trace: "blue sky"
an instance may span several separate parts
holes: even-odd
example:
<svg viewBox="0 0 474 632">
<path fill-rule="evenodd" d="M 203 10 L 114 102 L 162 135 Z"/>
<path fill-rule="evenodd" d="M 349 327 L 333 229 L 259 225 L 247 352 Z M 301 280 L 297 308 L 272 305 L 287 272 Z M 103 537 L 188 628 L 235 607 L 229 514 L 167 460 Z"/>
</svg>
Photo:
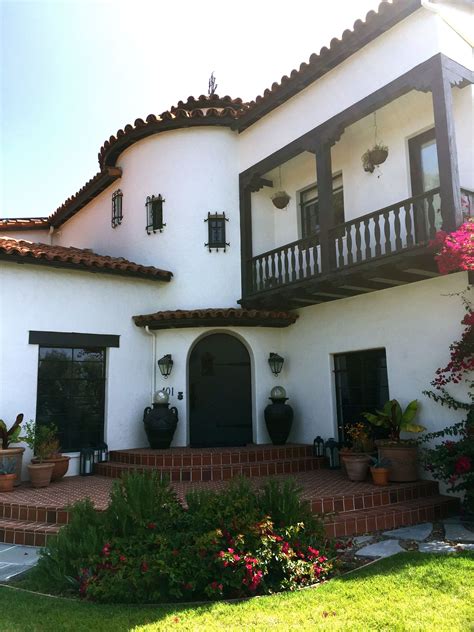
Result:
<svg viewBox="0 0 474 632">
<path fill-rule="evenodd" d="M 216 75 L 219 93 L 250 100 L 323 46 L 379 4 L 378 0 L 246 0 L 214 3 L 185 0 L 60 0 L 48 1 L 0 0 L 1 42 L 1 94 L 0 217 L 21 217 L 49 215 L 99 170 L 97 154 L 104 140 L 126 124 L 151 113 L 159 114 L 181 99 L 207 92 L 207 81 L 212 70 Z"/>
</svg>

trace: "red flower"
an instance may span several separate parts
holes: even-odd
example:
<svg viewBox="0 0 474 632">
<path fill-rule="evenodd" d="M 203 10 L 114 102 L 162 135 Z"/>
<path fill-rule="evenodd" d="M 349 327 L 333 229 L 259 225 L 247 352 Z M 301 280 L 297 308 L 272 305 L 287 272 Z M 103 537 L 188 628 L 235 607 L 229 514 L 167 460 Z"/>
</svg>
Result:
<svg viewBox="0 0 474 632">
<path fill-rule="evenodd" d="M 157 527 L 156 523 L 150 522 L 149 524 L 148 522 L 147 528 L 151 530 L 157 529 L 155 528 Z"/>
<path fill-rule="evenodd" d="M 455 465 L 455 472 L 458 474 L 462 474 L 467 473 L 471 471 L 471 460 L 469 457 L 465 456 L 460 456 L 456 462 Z"/>
<path fill-rule="evenodd" d="M 149 568 L 147 562 L 145 561 L 143 561 L 140 568 L 141 572 L 143 572 L 143 573 L 147 572 Z"/>
<path fill-rule="evenodd" d="M 119 559 L 121 563 L 122 562 L 125 562 L 127 558 L 124 555 L 120 555 Z"/>
</svg>

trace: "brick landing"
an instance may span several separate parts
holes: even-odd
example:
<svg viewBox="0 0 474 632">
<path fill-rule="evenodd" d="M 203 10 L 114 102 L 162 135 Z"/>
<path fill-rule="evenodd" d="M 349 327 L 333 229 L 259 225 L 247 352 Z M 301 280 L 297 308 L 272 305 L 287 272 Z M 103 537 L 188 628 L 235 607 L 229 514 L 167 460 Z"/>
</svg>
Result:
<svg viewBox="0 0 474 632">
<path fill-rule="evenodd" d="M 332 537 L 351 536 L 444 518 L 457 511 L 458 499 L 439 495 L 437 483 L 430 481 L 419 481 L 414 483 L 394 484 L 381 488 L 369 482 L 350 482 L 341 471 L 320 470 L 296 473 L 291 475 L 302 489 L 302 496 L 310 502 L 313 512 L 325 514 L 326 533 Z M 113 480 L 102 476 L 86 477 L 68 477 L 43 489 L 36 489 L 23 485 L 12 492 L 0 494 L 0 542 L 43 546 L 49 536 L 55 535 L 61 526 L 67 523 L 69 516 L 67 507 L 78 500 L 89 497 L 99 511 L 106 508 Z M 181 501 L 192 488 L 220 489 L 227 485 L 226 481 L 172 483 Z M 257 486 L 264 484 L 268 477 L 257 477 L 249 479 Z M 279 475 L 275 479 L 284 479 L 286 475 Z"/>
</svg>

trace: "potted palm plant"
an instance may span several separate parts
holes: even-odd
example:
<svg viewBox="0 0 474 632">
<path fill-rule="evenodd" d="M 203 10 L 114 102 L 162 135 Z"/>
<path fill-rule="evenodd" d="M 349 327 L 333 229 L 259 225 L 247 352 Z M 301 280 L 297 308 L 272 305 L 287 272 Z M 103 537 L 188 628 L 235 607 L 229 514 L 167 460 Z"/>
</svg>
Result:
<svg viewBox="0 0 474 632">
<path fill-rule="evenodd" d="M 378 454 L 380 459 L 388 459 L 391 463 L 389 480 L 396 482 L 409 482 L 418 480 L 418 447 L 415 441 L 400 439 L 401 432 L 418 433 L 425 430 L 424 426 L 414 423 L 414 419 L 418 413 L 419 405 L 417 400 L 410 401 L 404 411 L 396 398 L 387 402 L 381 411 L 377 410 L 373 413 L 366 412 L 362 415 L 373 425 L 387 430 L 389 435 L 387 440 L 378 441 Z"/>
<path fill-rule="evenodd" d="M 58 446 L 56 433 L 58 428 L 52 424 L 48 425 L 38 424 L 31 420 L 26 426 L 26 430 L 24 439 L 29 448 L 33 450 L 35 457 L 28 467 L 31 482 L 34 487 L 47 487 L 50 483 L 55 463 L 47 460 L 54 453 Z"/>
<path fill-rule="evenodd" d="M 21 484 L 22 461 L 25 448 L 12 445 L 24 440 L 21 436 L 21 425 L 23 421 L 24 415 L 20 413 L 17 416 L 15 421 L 9 429 L 3 419 L 0 419 L 0 459 L 7 458 L 12 459 L 15 465 L 15 469 L 16 477 L 14 482 L 15 486 Z"/>
</svg>

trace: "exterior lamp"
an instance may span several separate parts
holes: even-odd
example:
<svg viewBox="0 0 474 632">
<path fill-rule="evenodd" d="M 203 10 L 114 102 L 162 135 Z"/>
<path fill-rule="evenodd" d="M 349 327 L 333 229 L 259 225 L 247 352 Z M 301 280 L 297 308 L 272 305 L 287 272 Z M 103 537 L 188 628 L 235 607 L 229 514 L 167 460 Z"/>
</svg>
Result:
<svg viewBox="0 0 474 632">
<path fill-rule="evenodd" d="M 339 458 L 339 443 L 333 438 L 331 438 L 326 441 L 324 445 L 325 451 L 325 455 L 329 461 L 329 469 L 336 469 L 340 467 Z"/>
<path fill-rule="evenodd" d="M 324 456 L 324 440 L 319 436 L 318 436 L 314 439 L 313 444 L 313 456 L 316 457 L 320 457 Z"/>
<path fill-rule="evenodd" d="M 279 355 L 275 353 L 271 352 L 269 356 L 268 362 L 271 370 L 274 375 L 278 376 L 282 369 L 283 364 L 284 362 L 284 358 Z"/>
<path fill-rule="evenodd" d="M 100 442 L 97 447 L 95 451 L 96 455 L 96 461 L 99 463 L 107 462 L 109 458 L 109 453 L 107 444 L 104 442 Z"/>
<path fill-rule="evenodd" d="M 94 448 L 90 447 L 85 447 L 80 450 L 80 472 L 79 472 L 81 476 L 89 476 L 94 474 L 94 465 L 96 461 L 96 452 Z"/>
<path fill-rule="evenodd" d="M 158 360 L 158 366 L 163 377 L 166 379 L 171 373 L 173 365 L 173 362 L 171 354 L 167 354 Z"/>
</svg>

